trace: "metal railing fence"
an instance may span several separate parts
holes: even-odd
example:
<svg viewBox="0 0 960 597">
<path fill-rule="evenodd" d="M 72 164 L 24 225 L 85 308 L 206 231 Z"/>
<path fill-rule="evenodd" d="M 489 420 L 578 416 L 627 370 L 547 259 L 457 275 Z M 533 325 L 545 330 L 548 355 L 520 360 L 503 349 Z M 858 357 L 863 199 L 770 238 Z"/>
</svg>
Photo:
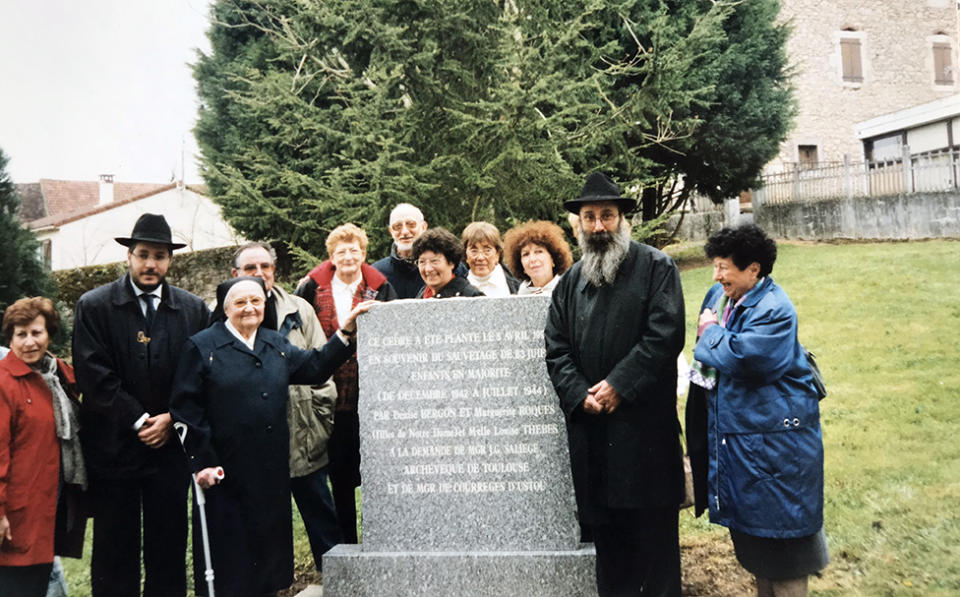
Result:
<svg viewBox="0 0 960 597">
<path fill-rule="evenodd" d="M 847 159 L 842 162 L 822 162 L 812 168 L 797 164 L 790 170 L 763 176 L 761 187 L 752 191 L 755 201 L 764 204 L 778 204 L 817 201 L 846 198 L 883 196 L 927 192 L 944 192 L 960 188 L 960 149 L 938 151 L 915 155 L 910 155 L 908 148 L 904 147 L 903 156 L 897 159 L 881 161 L 854 162 Z"/>
</svg>

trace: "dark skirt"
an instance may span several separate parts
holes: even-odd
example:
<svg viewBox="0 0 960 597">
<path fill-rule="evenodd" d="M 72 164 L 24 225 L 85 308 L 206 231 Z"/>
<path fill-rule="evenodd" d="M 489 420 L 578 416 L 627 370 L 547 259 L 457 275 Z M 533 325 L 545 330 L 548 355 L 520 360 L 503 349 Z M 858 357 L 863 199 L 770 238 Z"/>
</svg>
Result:
<svg viewBox="0 0 960 597">
<path fill-rule="evenodd" d="M 5 597 L 44 597 L 47 593 L 53 562 L 41 564 L 24 566 L 0 566 L 0 593 Z"/>
<path fill-rule="evenodd" d="M 803 577 L 819 572 L 829 563 L 829 554 L 823 529 L 812 535 L 805 537 L 785 539 L 763 538 L 739 532 L 731 529 L 730 532 L 738 561 L 748 571 L 758 577 L 770 580 L 785 580 Z"/>
</svg>

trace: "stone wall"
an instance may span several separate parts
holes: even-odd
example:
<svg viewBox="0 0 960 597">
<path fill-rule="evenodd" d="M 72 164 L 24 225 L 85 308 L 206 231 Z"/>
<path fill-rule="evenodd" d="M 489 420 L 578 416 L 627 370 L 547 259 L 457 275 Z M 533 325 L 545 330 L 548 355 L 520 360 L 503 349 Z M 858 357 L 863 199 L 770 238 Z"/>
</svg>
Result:
<svg viewBox="0 0 960 597">
<path fill-rule="evenodd" d="M 676 230 L 675 238 L 686 241 L 699 240 L 705 240 L 712 234 L 723 228 L 747 224 L 754 222 L 752 211 L 741 211 L 740 199 L 731 199 L 725 201 L 722 206 L 700 204 L 698 209 L 672 215 L 667 221 L 665 229 L 669 231 Z"/>
<path fill-rule="evenodd" d="M 831 199 L 770 205 L 754 204 L 755 222 L 775 238 L 817 240 L 844 239 L 873 240 L 911 240 L 933 238 L 960 238 L 960 193 L 917 193 L 909 195 L 898 195 L 879 197 L 861 197 L 849 199 Z"/>
<path fill-rule="evenodd" d="M 80 296 L 87 291 L 115 280 L 126 272 L 127 264 L 122 262 L 63 270 L 51 272 L 57 287 L 55 298 L 62 321 L 61 330 L 54 345 L 55 354 L 70 360 L 70 335 L 73 325 L 73 314 L 75 305 Z M 230 275 L 234 246 L 175 254 L 167 278 L 169 283 L 198 295 L 209 304 L 215 300 L 216 286 Z"/>
<path fill-rule="evenodd" d="M 208 302 L 214 300 L 216 286 L 230 275 L 232 259 L 235 247 L 224 247 L 181 254 L 176 252 L 167 277 L 167 282 L 198 295 Z M 77 300 L 84 292 L 115 280 L 125 273 L 127 266 L 125 262 L 118 262 L 109 264 L 55 271 L 52 275 L 57 284 L 57 299 L 72 312 Z"/>
<path fill-rule="evenodd" d="M 669 218 L 666 225 L 667 230 L 677 230 L 676 238 L 687 241 L 692 240 L 705 240 L 709 235 L 723 227 L 727 222 L 721 209 L 716 211 L 676 214 Z"/>
<path fill-rule="evenodd" d="M 935 34 L 944 33 L 938 40 L 949 40 L 953 48 L 952 64 L 957 70 L 957 3 L 946 0 L 913 0 L 906 2 L 878 2 L 874 0 L 783 0 L 780 19 L 791 24 L 792 33 L 787 45 L 790 62 L 796 72 L 793 78 L 799 110 L 794 130 L 782 145 L 780 155 L 767 168 L 780 171 L 787 163 L 798 162 L 797 145 L 817 145 L 819 161 L 841 161 L 845 153 L 855 160 L 862 158 L 862 145 L 855 137 L 853 126 L 858 122 L 956 93 L 958 88 L 956 74 L 952 85 L 934 85 L 932 45 Z M 860 38 L 863 78 L 861 84 L 842 81 L 839 42 L 842 30 L 848 28 L 856 31 L 843 33 Z"/>
</svg>

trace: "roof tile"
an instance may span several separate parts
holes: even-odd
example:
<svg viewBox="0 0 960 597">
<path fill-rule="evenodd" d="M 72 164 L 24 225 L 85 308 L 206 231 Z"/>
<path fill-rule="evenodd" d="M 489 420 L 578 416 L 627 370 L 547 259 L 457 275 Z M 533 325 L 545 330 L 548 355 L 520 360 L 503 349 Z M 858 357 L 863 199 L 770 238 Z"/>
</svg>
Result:
<svg viewBox="0 0 960 597">
<path fill-rule="evenodd" d="M 47 216 L 53 217 L 95 208 L 99 203 L 99 181 L 73 181 L 46 179 L 40 179 L 39 184 L 46 203 Z M 114 182 L 114 202 L 122 202 L 131 198 L 154 192 L 170 185 L 158 183 L 132 183 Z"/>
</svg>

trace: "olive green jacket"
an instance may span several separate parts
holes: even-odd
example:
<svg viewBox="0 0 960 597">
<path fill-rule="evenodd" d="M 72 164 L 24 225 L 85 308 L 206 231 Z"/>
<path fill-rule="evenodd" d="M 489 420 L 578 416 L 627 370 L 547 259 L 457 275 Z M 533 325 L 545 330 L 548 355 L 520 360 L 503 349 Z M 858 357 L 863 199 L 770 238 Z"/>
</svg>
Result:
<svg viewBox="0 0 960 597">
<path fill-rule="evenodd" d="M 333 430 L 335 405 L 337 394 L 334 382 L 331 377 L 322 386 L 290 385 L 287 415 L 290 434 L 290 477 L 299 477 L 309 474 L 328 464 L 327 443 Z M 292 295 L 275 285 L 272 290 L 277 300 L 277 327 L 279 332 L 287 337 L 292 344 L 300 348 L 321 348 L 327 340 L 311 305 L 299 297 Z"/>
</svg>

